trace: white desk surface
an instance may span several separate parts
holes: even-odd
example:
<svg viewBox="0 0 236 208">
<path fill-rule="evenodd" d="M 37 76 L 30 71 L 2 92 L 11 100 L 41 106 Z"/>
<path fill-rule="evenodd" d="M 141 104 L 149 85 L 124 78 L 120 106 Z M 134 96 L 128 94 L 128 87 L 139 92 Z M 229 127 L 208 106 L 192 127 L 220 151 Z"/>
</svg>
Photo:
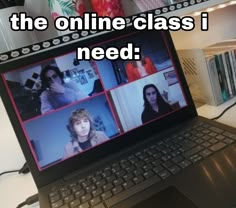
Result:
<svg viewBox="0 0 236 208">
<path fill-rule="evenodd" d="M 12 173 L 0 176 L 0 206 L 3 208 L 16 208 L 18 204 L 22 203 L 28 197 L 37 193 L 37 189 L 32 178 L 31 174 L 21 175 L 17 173 Z M 23 208 L 39 208 L 39 205 L 40 204 L 36 203 L 30 206 L 26 206 Z"/>
<path fill-rule="evenodd" d="M 5 174 L 7 175 L 0 176 L 0 203 L 1 207 L 8 208 L 15 208 L 18 204 L 22 202 L 28 197 L 38 192 L 30 173 L 26 175 L 20 175 L 17 173 Z M 1 163 L 0 172 L 8 170 L 17 169 L 21 168 L 25 161 L 12 128 L 1 99 L 0 100 L 0 113 L 1 117 L 0 122 L 1 134 L 0 145 L 1 149 L 0 154 L 0 165 Z M 217 116 L 226 108 L 230 105 L 236 102 L 236 98 L 229 101 L 218 107 L 213 106 L 205 105 L 197 109 L 199 115 L 209 118 L 212 118 Z M 235 117 L 236 113 L 236 106 L 234 106 L 221 117 L 218 121 L 234 127 L 236 128 L 236 121 Z M 39 208 L 39 204 L 35 203 L 36 204 L 27 207 L 31 208 Z"/>
<path fill-rule="evenodd" d="M 199 115 L 210 119 L 216 117 L 222 113 L 226 108 L 235 103 L 236 103 L 236 97 L 224 103 L 219 106 L 217 106 L 203 105 L 203 106 L 198 108 L 197 111 Z M 224 115 L 217 120 L 219 122 L 236 128 L 236 105 L 226 111 Z"/>
</svg>

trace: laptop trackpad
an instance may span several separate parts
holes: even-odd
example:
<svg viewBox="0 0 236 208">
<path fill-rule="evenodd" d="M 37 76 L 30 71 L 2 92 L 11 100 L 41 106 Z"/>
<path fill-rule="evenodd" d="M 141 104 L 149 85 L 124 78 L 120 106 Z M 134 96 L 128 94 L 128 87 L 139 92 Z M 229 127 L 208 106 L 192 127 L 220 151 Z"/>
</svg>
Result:
<svg viewBox="0 0 236 208">
<path fill-rule="evenodd" d="M 197 206 L 193 204 L 193 202 L 181 193 L 176 187 L 172 186 L 171 186 L 162 191 L 147 199 L 132 207 L 133 208 L 142 208 L 146 207 L 151 208 L 155 208 L 159 207 L 164 208 L 173 208 L 177 207 L 186 208 L 197 208 Z"/>
</svg>

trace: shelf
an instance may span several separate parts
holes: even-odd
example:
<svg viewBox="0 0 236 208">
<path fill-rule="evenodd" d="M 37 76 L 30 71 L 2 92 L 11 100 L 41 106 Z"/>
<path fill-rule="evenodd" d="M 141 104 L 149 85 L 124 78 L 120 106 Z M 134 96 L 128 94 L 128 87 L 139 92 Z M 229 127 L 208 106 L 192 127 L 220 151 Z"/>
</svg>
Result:
<svg viewBox="0 0 236 208">
<path fill-rule="evenodd" d="M 231 2 L 232 1 L 226 0 L 210 0 L 203 3 L 200 3 L 196 5 L 191 6 L 181 9 L 171 12 L 168 13 L 164 16 L 179 16 L 192 15 L 194 12 L 201 11 L 205 10 L 212 7 L 217 6 L 217 5 Z"/>
<path fill-rule="evenodd" d="M 6 62 L 11 60 L 20 58 L 22 56 L 28 56 L 34 53 L 38 53 L 38 52 L 43 50 L 47 50 L 52 47 L 57 47 L 60 45 L 66 45 L 69 43 L 75 42 L 81 39 L 81 40 L 91 38 L 99 34 L 107 33 L 107 31 L 98 32 L 92 31 L 77 31 L 79 32 L 74 32 L 66 35 L 57 37 L 31 45 L 27 46 L 0 54 L 0 63 Z M 160 8 L 155 9 L 149 11 L 157 16 L 159 15 L 168 17 L 171 16 L 183 16 L 201 10 L 223 3 L 230 2 L 229 0 L 189 0 L 191 1 L 186 1 Z M 130 25 L 131 19 L 135 17 L 144 15 L 144 13 L 140 13 L 140 11 L 136 5 L 132 0 L 122 0 L 123 6 L 125 10 L 127 25 Z"/>
<path fill-rule="evenodd" d="M 205 10 L 208 8 L 215 6 L 219 4 L 228 3 L 231 1 L 229 0 L 189 0 L 191 1 L 187 1 L 172 5 L 161 8 L 158 8 L 156 9 L 161 11 L 164 9 L 165 12 L 161 14 L 160 15 L 168 17 L 173 16 L 182 16 L 194 13 L 194 12 L 199 11 Z M 134 2 L 133 0 L 128 0 L 130 1 L 124 0 L 122 0 L 122 3 L 125 9 L 125 14 L 128 16 L 135 15 L 146 11 L 141 11 Z M 169 11 L 172 9 L 169 9 L 175 5 L 179 5 L 177 4 L 183 5 L 181 9 L 173 10 L 175 11 Z M 192 5 L 191 2 L 196 2 L 197 4 Z M 166 11 L 167 10 L 163 8 L 167 8 L 168 9 L 167 13 Z M 157 8 L 152 8 L 155 9 Z"/>
</svg>

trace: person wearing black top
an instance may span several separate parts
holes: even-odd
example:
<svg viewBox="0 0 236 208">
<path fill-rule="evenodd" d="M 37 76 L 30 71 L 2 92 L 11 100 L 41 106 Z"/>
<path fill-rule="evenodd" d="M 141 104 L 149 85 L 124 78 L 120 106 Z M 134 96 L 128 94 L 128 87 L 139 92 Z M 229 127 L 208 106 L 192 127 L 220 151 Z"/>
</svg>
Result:
<svg viewBox="0 0 236 208">
<path fill-rule="evenodd" d="M 164 100 L 156 86 L 153 84 L 147 84 L 149 85 L 145 85 L 143 89 L 144 108 L 144 109 L 141 116 L 142 122 L 142 123 L 146 123 L 147 122 L 163 115 L 171 111 L 172 111 L 172 109 L 170 105 Z"/>
</svg>

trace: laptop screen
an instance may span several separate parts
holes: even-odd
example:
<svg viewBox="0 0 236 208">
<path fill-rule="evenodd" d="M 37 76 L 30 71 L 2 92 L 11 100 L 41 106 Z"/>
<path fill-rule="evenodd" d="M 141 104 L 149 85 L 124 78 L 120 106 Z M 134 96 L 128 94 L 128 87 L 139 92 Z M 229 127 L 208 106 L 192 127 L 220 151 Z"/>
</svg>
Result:
<svg viewBox="0 0 236 208">
<path fill-rule="evenodd" d="M 120 48 L 130 42 L 141 48 L 141 59 L 137 61 L 133 60 L 112 60 L 104 59 L 99 61 L 93 60 L 88 61 L 76 59 L 76 47 L 70 52 L 62 55 L 41 60 L 36 63 L 13 69 L 1 74 L 4 83 L 19 120 L 29 147 L 39 171 L 43 170 L 90 150 L 130 132 L 161 119 L 188 106 L 172 55 L 169 49 L 163 32 L 150 32 L 136 31 L 95 45 L 105 48 L 112 46 Z"/>
</svg>

